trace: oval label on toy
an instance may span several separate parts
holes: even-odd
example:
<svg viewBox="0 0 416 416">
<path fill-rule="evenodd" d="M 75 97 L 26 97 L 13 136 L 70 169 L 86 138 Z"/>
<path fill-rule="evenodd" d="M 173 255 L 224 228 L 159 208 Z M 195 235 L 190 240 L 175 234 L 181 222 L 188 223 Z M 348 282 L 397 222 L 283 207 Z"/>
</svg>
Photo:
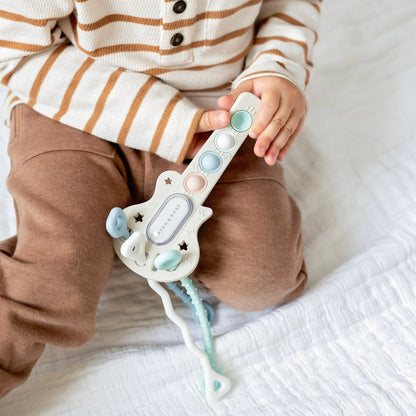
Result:
<svg viewBox="0 0 416 416">
<path fill-rule="evenodd" d="M 192 212 L 193 207 L 190 199 L 185 194 L 173 194 L 167 198 L 148 224 L 146 231 L 147 237 L 150 242 L 157 245 L 164 245 L 170 242 L 176 235 Z"/>
</svg>

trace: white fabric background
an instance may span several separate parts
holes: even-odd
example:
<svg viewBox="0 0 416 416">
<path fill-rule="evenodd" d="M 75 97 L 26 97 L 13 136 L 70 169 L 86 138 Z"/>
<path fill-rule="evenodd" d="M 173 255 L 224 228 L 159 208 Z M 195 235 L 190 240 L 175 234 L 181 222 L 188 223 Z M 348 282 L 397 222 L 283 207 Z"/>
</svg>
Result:
<svg viewBox="0 0 416 416">
<path fill-rule="evenodd" d="M 309 93 L 311 108 L 307 122 L 285 164 L 287 183 L 303 212 L 306 259 L 311 273 L 306 293 L 295 301 L 262 313 L 240 313 L 217 303 L 218 320 L 213 329 L 221 368 L 233 381 L 234 388 L 221 402 L 208 404 L 198 392 L 199 365 L 186 349 L 177 328 L 166 319 L 159 298 L 141 281 L 117 263 L 98 309 L 96 335 L 88 344 L 76 350 L 64 350 L 48 347 L 27 383 L 0 401 L 0 415 L 112 415 L 228 415 L 416 415 L 416 162 L 416 53 L 414 44 L 416 4 L 413 0 L 350 1 L 324 2 L 320 38 L 315 54 L 316 70 Z M 0 143 L 0 239 L 14 234 L 12 201 L 6 192 L 4 181 L 9 169 L 5 152 L 8 132 L 2 128 Z M 195 338 L 201 337 L 187 308 L 176 302 L 178 312 L 188 320 Z"/>
</svg>

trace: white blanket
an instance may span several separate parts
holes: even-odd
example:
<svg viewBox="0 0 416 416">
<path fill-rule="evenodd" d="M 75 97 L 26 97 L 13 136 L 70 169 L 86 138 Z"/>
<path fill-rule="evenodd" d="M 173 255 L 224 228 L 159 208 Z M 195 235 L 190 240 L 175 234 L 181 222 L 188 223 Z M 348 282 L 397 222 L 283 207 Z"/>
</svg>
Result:
<svg viewBox="0 0 416 416">
<path fill-rule="evenodd" d="M 306 259 L 311 273 L 307 291 L 297 300 L 265 312 L 252 314 L 236 312 L 221 304 L 216 305 L 218 319 L 213 329 L 221 369 L 233 380 L 233 389 L 222 401 L 208 404 L 199 392 L 200 367 L 185 347 L 178 329 L 166 318 L 159 299 L 146 284 L 117 263 L 99 306 L 96 334 L 88 344 L 78 349 L 64 350 L 48 347 L 27 383 L 0 401 L 0 415 L 38 416 L 199 415 L 271 415 L 416 415 L 416 122 L 416 53 L 414 44 L 416 5 L 414 0 L 350 1 L 323 2 L 322 28 L 315 56 L 316 70 L 309 93 L 312 106 L 307 122 L 285 164 L 288 186 L 303 211 Z M 5 154 L 7 131 L 3 130 L 0 145 L 0 239 L 14 233 L 12 202 L 4 187 L 8 164 Z M 177 310 L 189 323 L 195 338 L 200 339 L 200 333 L 187 308 L 176 301 Z"/>
</svg>

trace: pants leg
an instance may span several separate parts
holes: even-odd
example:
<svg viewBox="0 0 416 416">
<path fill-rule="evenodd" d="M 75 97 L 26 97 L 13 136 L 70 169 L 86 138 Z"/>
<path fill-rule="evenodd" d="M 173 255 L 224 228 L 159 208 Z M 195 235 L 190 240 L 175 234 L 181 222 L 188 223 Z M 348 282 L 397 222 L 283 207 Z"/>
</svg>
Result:
<svg viewBox="0 0 416 416">
<path fill-rule="evenodd" d="M 279 164 L 271 167 L 253 153 L 253 140 L 247 139 L 203 205 L 213 208 L 214 214 L 200 229 L 198 236 L 201 253 L 199 265 L 192 276 L 223 302 L 236 309 L 249 311 L 262 310 L 274 305 L 293 299 L 303 291 L 307 280 L 307 275 L 303 257 L 303 250 L 301 224 L 301 215 L 298 207 L 286 190 L 282 166 Z M 144 180 L 141 186 L 146 201 L 152 196 L 156 180 L 160 173 L 166 170 L 184 171 L 186 165 L 176 165 L 151 154 L 143 154 L 139 164 L 133 160 L 135 156 L 128 156 L 129 164 L 134 171 L 136 164 L 142 169 L 144 164 Z"/>
<path fill-rule="evenodd" d="M 301 216 L 298 206 L 288 193 L 284 181 L 283 169 L 281 165 L 269 166 L 261 159 L 255 156 L 252 149 L 254 141 L 247 139 L 204 204 L 210 206 L 214 212 L 213 217 L 201 227 L 199 237 L 201 252 L 201 259 L 194 276 L 212 293 L 232 308 L 248 311 L 262 310 L 297 297 L 304 289 L 307 279 L 306 269 L 303 258 L 303 249 L 301 225 Z"/>
<path fill-rule="evenodd" d="M 0 398 L 22 383 L 28 376 L 47 344 L 63 347 L 75 347 L 89 340 L 94 331 L 96 308 L 112 267 L 113 253 L 112 242 L 105 230 L 105 221 L 111 207 L 126 205 L 130 199 L 123 165 L 113 145 L 81 131 L 74 129 L 42 116 L 25 105 L 18 105 L 14 111 L 9 148 L 11 170 L 7 184 L 15 204 L 17 220 L 17 237 L 0 243 Z"/>
</svg>

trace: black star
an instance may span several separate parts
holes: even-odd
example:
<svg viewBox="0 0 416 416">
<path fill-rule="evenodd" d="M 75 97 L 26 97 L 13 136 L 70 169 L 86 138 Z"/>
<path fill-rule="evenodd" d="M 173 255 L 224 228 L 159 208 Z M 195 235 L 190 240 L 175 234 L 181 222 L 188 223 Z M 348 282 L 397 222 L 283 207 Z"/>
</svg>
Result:
<svg viewBox="0 0 416 416">
<path fill-rule="evenodd" d="M 178 244 L 180 249 L 180 250 L 184 250 L 187 251 L 188 246 L 186 242 L 184 240 L 182 243 Z"/>
<path fill-rule="evenodd" d="M 142 222 L 143 220 L 143 215 L 139 213 L 136 213 L 138 214 L 134 217 L 133 217 L 136 223 L 138 222 Z"/>
<path fill-rule="evenodd" d="M 165 179 L 165 183 L 168 185 L 172 184 L 172 182 L 171 178 L 167 177 L 169 178 Z"/>
</svg>

